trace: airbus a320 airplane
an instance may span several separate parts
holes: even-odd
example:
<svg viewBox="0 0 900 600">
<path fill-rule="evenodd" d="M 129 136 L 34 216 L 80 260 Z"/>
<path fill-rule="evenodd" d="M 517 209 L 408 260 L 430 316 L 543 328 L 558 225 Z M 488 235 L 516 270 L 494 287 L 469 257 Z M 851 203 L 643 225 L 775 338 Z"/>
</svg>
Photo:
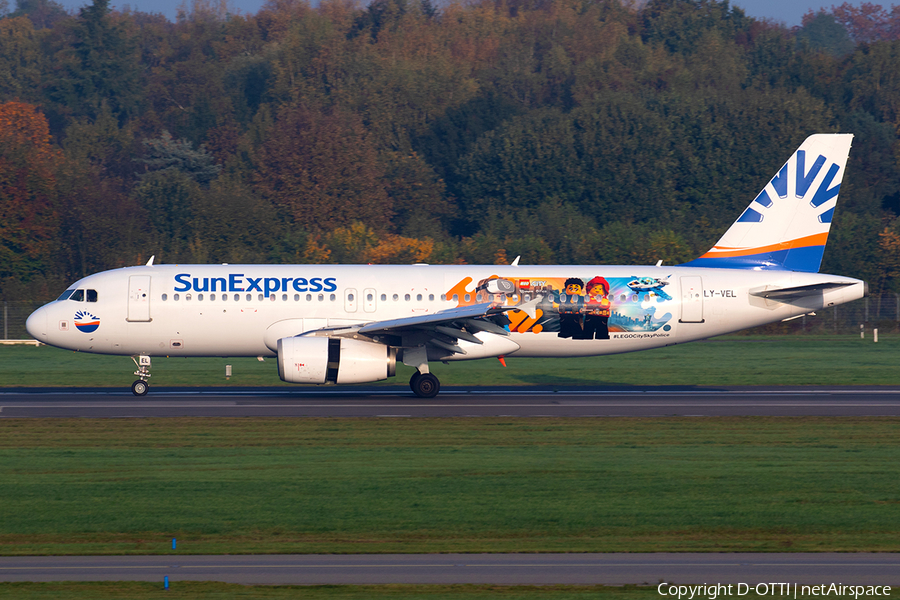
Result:
<svg viewBox="0 0 900 600">
<path fill-rule="evenodd" d="M 62 348 L 85 352 L 132 356 L 137 366 L 133 394 L 146 395 L 152 356 L 275 356 L 281 380 L 307 384 L 375 382 L 393 376 L 397 360 L 417 369 L 409 384 L 418 397 L 435 397 L 441 384 L 429 370 L 429 361 L 467 360 L 494 357 L 570 357 L 622 353 L 683 343 L 795 317 L 864 297 L 867 285 L 861 280 L 818 273 L 852 139 L 851 134 L 820 134 L 809 137 L 774 176 L 714 247 L 697 259 L 675 266 L 518 266 L 518 259 L 510 266 L 362 265 L 154 265 L 152 258 L 147 265 L 106 271 L 78 280 L 57 299 L 34 312 L 27 321 L 27 331 L 39 341 Z"/>
</svg>

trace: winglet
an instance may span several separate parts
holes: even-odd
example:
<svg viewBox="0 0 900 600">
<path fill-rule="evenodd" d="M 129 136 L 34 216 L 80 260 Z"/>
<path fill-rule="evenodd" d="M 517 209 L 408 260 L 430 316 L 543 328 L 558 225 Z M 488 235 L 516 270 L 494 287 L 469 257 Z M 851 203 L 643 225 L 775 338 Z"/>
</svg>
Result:
<svg viewBox="0 0 900 600">
<path fill-rule="evenodd" d="M 536 312 L 538 304 L 543 300 L 543 297 L 538 297 L 521 305 L 513 306 L 509 307 L 510 310 L 519 310 L 525 312 L 529 318 L 533 320 L 537 318 Z"/>
</svg>

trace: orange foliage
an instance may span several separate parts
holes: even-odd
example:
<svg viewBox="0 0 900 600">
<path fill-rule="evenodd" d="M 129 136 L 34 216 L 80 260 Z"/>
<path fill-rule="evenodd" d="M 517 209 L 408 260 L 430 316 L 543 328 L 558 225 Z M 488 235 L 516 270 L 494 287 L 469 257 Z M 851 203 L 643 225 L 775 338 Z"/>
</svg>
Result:
<svg viewBox="0 0 900 600">
<path fill-rule="evenodd" d="M 431 255 L 433 251 L 433 241 L 429 239 L 421 240 L 389 234 L 377 243 L 379 244 L 367 251 L 366 262 L 377 264 L 404 264 L 425 262 Z"/>
<path fill-rule="evenodd" d="M 379 234 L 361 222 L 352 222 L 349 227 L 338 227 L 326 236 L 324 245 L 335 262 L 346 263 L 395 264 L 405 264 L 426 262 L 434 250 L 433 240 L 427 239 L 422 240 L 391 234 Z"/>
<path fill-rule="evenodd" d="M 60 157 L 59 152 L 51 147 L 50 142 L 49 126 L 45 117 L 35 106 L 20 102 L 8 102 L 0 105 L 0 150 L 6 158 L 10 152 L 17 155 L 21 155 L 31 161 L 42 163 Z"/>
<path fill-rule="evenodd" d="M 47 119 L 34 106 L 19 102 L 0 103 L 0 276 L 17 275 L 26 276 L 45 267 L 50 255 L 50 246 L 58 225 L 55 209 L 56 183 L 54 172 L 62 154 L 51 145 Z"/>
</svg>

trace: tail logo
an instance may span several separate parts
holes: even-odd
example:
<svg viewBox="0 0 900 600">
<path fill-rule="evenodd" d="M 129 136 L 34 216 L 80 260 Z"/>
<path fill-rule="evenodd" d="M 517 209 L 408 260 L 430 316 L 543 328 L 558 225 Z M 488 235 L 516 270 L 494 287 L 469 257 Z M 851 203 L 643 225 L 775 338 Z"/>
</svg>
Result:
<svg viewBox="0 0 900 600">
<path fill-rule="evenodd" d="M 807 172 L 805 167 L 806 161 L 806 151 L 798 150 L 795 155 L 796 161 L 796 170 L 794 195 L 798 199 L 806 199 L 811 186 L 826 163 L 826 157 L 820 154 Z M 838 164 L 832 163 L 810 200 L 810 205 L 814 208 L 818 208 L 839 194 L 840 182 L 831 186 L 840 169 Z M 737 222 L 758 223 L 764 220 L 764 213 L 756 209 L 755 204 L 759 204 L 762 208 L 767 209 L 773 206 L 774 202 L 768 192 L 768 185 L 739 218 Z M 786 199 L 788 195 L 788 179 L 789 161 L 770 182 L 771 187 L 780 199 Z M 832 222 L 834 206 L 818 214 L 818 222 L 824 224 Z"/>
</svg>

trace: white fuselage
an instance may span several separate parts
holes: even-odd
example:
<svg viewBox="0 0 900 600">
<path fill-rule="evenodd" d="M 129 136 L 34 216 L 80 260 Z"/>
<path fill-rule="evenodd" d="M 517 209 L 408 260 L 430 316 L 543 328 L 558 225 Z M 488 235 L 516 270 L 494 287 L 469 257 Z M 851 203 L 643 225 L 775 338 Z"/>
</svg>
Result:
<svg viewBox="0 0 900 600">
<path fill-rule="evenodd" d="M 692 341 L 782 320 L 860 298 L 866 293 L 863 281 L 821 274 L 771 270 L 746 270 L 685 267 L 612 266 L 256 265 L 154 265 L 111 270 L 83 278 L 68 289 L 86 291 L 48 304 L 31 315 L 26 327 L 40 341 L 57 347 L 103 354 L 162 356 L 274 356 L 278 339 L 319 329 L 399 319 L 491 300 L 479 284 L 497 277 L 513 282 L 516 292 L 498 298 L 505 305 L 520 305 L 539 297 L 544 320 L 532 318 L 520 311 L 511 311 L 508 341 L 496 354 L 536 357 L 586 356 L 628 352 Z M 561 336 L 556 322 L 564 318 L 565 308 L 556 309 L 550 294 L 559 294 L 568 278 L 577 278 L 585 284 L 603 279 L 607 313 L 608 339 L 577 339 Z M 761 290 L 816 285 L 823 282 L 847 284 L 787 302 L 766 299 L 754 294 Z M 456 360 L 483 357 L 485 352 L 447 357 Z M 586 295 L 580 303 L 583 313 L 591 301 Z M 552 312 L 556 321 L 546 320 Z"/>
</svg>

